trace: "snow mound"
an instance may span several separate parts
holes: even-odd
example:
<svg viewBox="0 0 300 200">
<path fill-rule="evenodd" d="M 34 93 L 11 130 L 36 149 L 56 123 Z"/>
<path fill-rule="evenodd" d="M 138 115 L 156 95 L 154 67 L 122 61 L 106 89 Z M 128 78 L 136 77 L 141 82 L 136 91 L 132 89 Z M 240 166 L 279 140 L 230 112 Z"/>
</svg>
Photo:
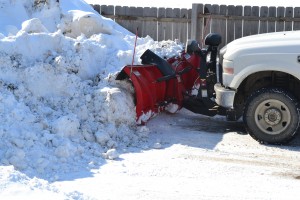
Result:
<svg viewBox="0 0 300 200">
<path fill-rule="evenodd" d="M 109 149 L 116 149 L 133 145 L 139 145 L 147 136 L 144 131 L 140 131 L 135 122 L 135 112 L 132 86 L 125 82 L 115 81 L 114 77 L 124 66 L 131 63 L 135 36 L 111 20 L 98 15 L 88 4 L 81 0 L 14 0 L 6 1 L 0 0 L 0 116 L 1 120 L 0 131 L 0 165 L 13 165 L 16 170 L 20 170 L 28 176 L 36 176 L 53 181 L 60 179 L 60 175 L 84 169 L 88 170 L 93 167 L 98 167 L 97 164 L 90 165 L 90 163 L 103 163 L 105 158 L 117 159 L 116 151 Z M 148 48 L 165 58 L 178 54 L 183 48 L 174 41 L 155 42 L 151 37 L 138 38 L 135 59 L 136 64 L 140 63 L 138 58 Z"/>
<path fill-rule="evenodd" d="M 101 16 L 82 0 L 73 1 L 65 0 L 12 0 L 8 1 L 0 0 L 0 31 L 4 36 L 16 35 L 18 31 L 23 30 L 27 28 L 35 30 L 34 26 L 37 25 L 47 31 L 53 32 L 60 30 L 70 37 L 76 38 L 82 34 L 85 34 L 87 38 L 92 35 L 101 33 L 110 34 L 133 35 L 131 33 L 117 24 L 112 20 Z M 27 20 L 31 21 L 29 26 Z"/>
</svg>

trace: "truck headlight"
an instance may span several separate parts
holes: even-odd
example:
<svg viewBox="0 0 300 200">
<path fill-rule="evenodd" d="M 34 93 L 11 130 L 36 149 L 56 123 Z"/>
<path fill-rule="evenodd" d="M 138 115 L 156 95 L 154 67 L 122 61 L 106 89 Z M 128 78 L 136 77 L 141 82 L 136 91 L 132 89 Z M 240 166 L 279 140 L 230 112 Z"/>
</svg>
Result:
<svg viewBox="0 0 300 200">
<path fill-rule="evenodd" d="M 223 67 L 223 72 L 227 74 L 234 74 L 234 68 L 227 67 Z"/>
<path fill-rule="evenodd" d="M 228 60 L 224 59 L 223 62 L 223 73 L 228 74 L 232 74 L 230 75 L 234 74 L 234 65 L 233 61 Z"/>
</svg>

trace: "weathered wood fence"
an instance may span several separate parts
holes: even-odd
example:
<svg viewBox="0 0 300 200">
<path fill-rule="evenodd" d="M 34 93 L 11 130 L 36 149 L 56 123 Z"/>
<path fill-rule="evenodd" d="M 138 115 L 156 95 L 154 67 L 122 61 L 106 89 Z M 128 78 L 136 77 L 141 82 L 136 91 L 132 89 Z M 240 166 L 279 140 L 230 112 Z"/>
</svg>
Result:
<svg viewBox="0 0 300 200">
<path fill-rule="evenodd" d="M 296 30 L 300 30 L 300 7 L 271 7 L 245 6 L 198 4 L 193 4 L 192 9 L 141 7 L 127 7 L 104 5 L 92 5 L 94 9 L 104 16 L 111 18 L 130 31 L 135 33 L 137 28 L 139 37 L 151 36 L 155 40 L 159 41 L 164 40 L 178 40 L 184 43 L 188 39 L 195 39 L 202 42 L 203 36 L 214 31 L 222 35 L 222 46 L 238 38 L 250 35 L 271 32 Z"/>
<path fill-rule="evenodd" d="M 113 19 L 122 26 L 135 34 L 138 27 L 138 34 L 140 37 L 151 36 L 155 40 L 160 41 L 169 39 L 173 40 L 177 39 L 184 42 L 190 37 L 191 29 L 191 9 L 168 8 L 140 7 L 128 7 L 100 5 L 93 5 L 94 9 L 104 16 Z"/>
</svg>

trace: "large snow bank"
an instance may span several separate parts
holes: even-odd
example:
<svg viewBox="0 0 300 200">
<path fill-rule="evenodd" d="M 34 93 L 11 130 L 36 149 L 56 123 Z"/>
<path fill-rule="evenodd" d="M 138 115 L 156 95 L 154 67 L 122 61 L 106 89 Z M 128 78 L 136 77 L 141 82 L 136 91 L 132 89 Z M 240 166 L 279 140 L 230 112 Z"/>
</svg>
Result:
<svg viewBox="0 0 300 200">
<path fill-rule="evenodd" d="M 131 84 L 123 82 L 115 82 L 114 75 L 125 65 L 131 63 L 134 42 L 135 36 L 111 20 L 98 15 L 88 4 L 81 0 L 0 0 L 0 116 L 1 120 L 0 129 L 0 165 L 11 165 L 30 176 L 37 176 L 51 180 L 59 179 L 59 174 L 86 168 L 95 167 L 103 162 L 102 158 L 111 158 L 104 153 L 111 149 L 125 147 L 129 145 L 138 145 L 148 134 L 135 125 L 135 111 L 133 101 Z M 138 58 L 148 47 L 160 55 L 169 57 L 176 54 L 182 50 L 175 42 L 169 41 L 159 43 L 154 41 L 149 37 L 137 39 L 137 52 L 135 62 L 139 62 Z"/>
</svg>

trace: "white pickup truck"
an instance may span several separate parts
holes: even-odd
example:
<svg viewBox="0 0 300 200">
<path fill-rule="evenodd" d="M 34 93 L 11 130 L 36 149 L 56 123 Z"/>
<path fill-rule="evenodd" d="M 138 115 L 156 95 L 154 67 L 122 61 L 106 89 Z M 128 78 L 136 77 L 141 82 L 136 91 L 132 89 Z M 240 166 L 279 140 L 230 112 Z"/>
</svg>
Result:
<svg viewBox="0 0 300 200">
<path fill-rule="evenodd" d="M 282 32 L 254 35 L 235 40 L 220 50 L 220 64 L 222 64 L 222 81 L 214 86 L 216 94 L 216 103 L 221 106 L 227 109 L 228 117 L 234 120 L 237 120 L 242 117 L 247 131 L 253 138 L 262 143 L 279 144 L 287 143 L 293 139 L 298 131 L 300 119 L 299 101 L 300 99 L 300 31 L 293 31 L 289 32 Z"/>
</svg>

